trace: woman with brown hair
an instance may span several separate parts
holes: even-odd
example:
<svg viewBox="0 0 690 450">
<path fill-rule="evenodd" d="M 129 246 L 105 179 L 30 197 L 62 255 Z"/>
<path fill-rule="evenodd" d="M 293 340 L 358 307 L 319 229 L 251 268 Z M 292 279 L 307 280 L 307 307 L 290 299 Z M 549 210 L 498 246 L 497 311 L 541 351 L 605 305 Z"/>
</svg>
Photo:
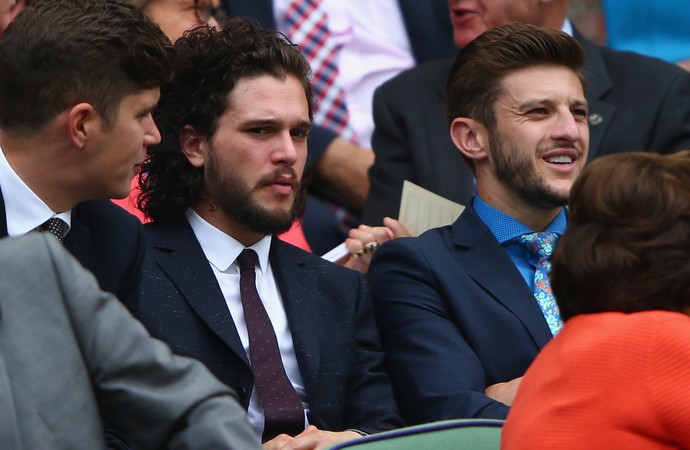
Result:
<svg viewBox="0 0 690 450">
<path fill-rule="evenodd" d="M 584 169 L 571 191 L 568 229 L 561 239 L 553 255 L 551 282 L 565 324 L 560 334 L 544 348 L 527 371 L 504 427 L 502 449 L 525 448 L 690 448 L 690 343 L 690 181 L 690 150 L 667 156 L 640 152 L 607 156 L 597 159 Z"/>
</svg>

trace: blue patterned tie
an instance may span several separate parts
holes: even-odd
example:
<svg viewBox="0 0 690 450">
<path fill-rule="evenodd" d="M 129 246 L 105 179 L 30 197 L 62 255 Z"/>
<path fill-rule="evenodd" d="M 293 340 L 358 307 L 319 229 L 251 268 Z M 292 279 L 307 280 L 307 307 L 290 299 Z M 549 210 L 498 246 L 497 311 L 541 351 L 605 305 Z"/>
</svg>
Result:
<svg viewBox="0 0 690 450">
<path fill-rule="evenodd" d="M 561 330 L 563 324 L 557 304 L 550 285 L 549 274 L 551 267 L 550 259 L 557 237 L 555 233 L 547 232 L 541 232 L 522 235 L 516 239 L 530 251 L 538 256 L 538 260 L 535 271 L 533 287 L 532 290 L 551 331 L 554 336 Z"/>
</svg>

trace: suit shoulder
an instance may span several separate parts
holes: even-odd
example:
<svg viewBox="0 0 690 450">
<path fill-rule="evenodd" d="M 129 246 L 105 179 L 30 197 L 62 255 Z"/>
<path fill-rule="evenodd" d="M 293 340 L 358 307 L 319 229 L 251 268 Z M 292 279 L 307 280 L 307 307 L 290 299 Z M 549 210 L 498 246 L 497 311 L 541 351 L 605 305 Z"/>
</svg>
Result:
<svg viewBox="0 0 690 450">
<path fill-rule="evenodd" d="M 141 223 L 139 219 L 114 203 L 109 200 L 101 199 L 90 200 L 79 203 L 75 208 L 73 214 L 81 221 L 85 223 L 97 224 L 103 226 L 120 227 L 124 226 L 131 227 L 139 227 Z"/>
<path fill-rule="evenodd" d="M 594 46 L 601 55 L 602 59 L 610 72 L 614 74 L 614 79 L 620 77 L 632 77 L 643 80 L 647 85 L 652 86 L 659 80 L 666 80 L 678 77 L 686 77 L 690 80 L 690 73 L 676 65 L 660 59 L 628 51 L 623 51 L 615 50 L 599 46 Z"/>
<path fill-rule="evenodd" d="M 311 253 L 289 243 L 283 241 L 276 238 L 272 244 L 275 248 L 275 251 L 280 252 L 285 257 L 296 262 L 301 261 L 310 267 L 317 268 L 322 272 L 343 275 L 362 275 L 360 273 L 327 260 L 318 255 Z"/>
<path fill-rule="evenodd" d="M 412 68 L 405 70 L 381 85 L 378 89 L 383 92 L 388 92 L 399 93 L 408 91 L 401 91 L 401 89 L 408 89 L 413 85 L 415 90 L 422 89 L 437 90 L 439 86 L 444 87 L 452 65 L 455 61 L 455 57 L 432 60 L 418 65 Z"/>
</svg>

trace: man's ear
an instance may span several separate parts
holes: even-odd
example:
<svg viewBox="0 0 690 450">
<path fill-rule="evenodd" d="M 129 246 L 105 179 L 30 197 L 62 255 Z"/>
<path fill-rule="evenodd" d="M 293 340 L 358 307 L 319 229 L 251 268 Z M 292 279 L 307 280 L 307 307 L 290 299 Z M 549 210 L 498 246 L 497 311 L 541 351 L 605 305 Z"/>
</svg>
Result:
<svg viewBox="0 0 690 450">
<path fill-rule="evenodd" d="M 466 157 L 473 160 L 483 159 L 487 157 L 488 149 L 488 135 L 484 126 L 473 119 L 458 117 L 451 122 L 450 132 L 452 141 L 461 153 Z"/>
<path fill-rule="evenodd" d="M 196 130 L 190 125 L 185 125 L 180 133 L 180 145 L 183 152 L 192 166 L 197 167 L 203 167 L 205 163 L 207 155 L 208 143 L 208 139 L 202 139 Z"/>
<path fill-rule="evenodd" d="M 90 103 L 81 102 L 71 107 L 67 112 L 67 130 L 70 140 L 74 146 L 80 150 L 84 148 L 88 138 L 92 137 L 95 133 L 100 132 L 103 126 L 101 117 Z"/>
</svg>

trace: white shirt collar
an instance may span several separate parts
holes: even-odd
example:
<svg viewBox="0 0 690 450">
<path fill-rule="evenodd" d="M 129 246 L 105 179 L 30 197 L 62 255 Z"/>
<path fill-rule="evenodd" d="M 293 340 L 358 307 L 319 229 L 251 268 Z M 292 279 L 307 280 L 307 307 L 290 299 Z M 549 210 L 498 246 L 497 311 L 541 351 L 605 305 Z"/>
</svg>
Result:
<svg viewBox="0 0 690 450">
<path fill-rule="evenodd" d="M 67 223 L 68 229 L 71 225 L 71 210 L 60 213 L 53 212 L 41 198 L 36 195 L 16 173 L 9 163 L 0 147 L 0 189 L 3 193 L 8 235 L 13 236 L 23 235 L 33 230 L 52 217 L 58 217 Z"/>
<path fill-rule="evenodd" d="M 563 25 L 561 30 L 567 34 L 571 36 L 573 36 L 573 27 L 571 22 L 566 18 Z"/>
<path fill-rule="evenodd" d="M 245 247 L 238 241 L 229 235 L 215 227 L 205 220 L 190 208 L 186 213 L 187 218 L 201 247 L 209 262 L 222 272 L 226 272 L 229 270 L 236 272 L 239 270 L 237 264 L 233 265 L 236 259 Z M 257 254 L 261 272 L 265 273 L 268 267 L 269 259 L 269 254 L 272 236 L 267 235 L 249 248 L 253 249 Z"/>
</svg>

